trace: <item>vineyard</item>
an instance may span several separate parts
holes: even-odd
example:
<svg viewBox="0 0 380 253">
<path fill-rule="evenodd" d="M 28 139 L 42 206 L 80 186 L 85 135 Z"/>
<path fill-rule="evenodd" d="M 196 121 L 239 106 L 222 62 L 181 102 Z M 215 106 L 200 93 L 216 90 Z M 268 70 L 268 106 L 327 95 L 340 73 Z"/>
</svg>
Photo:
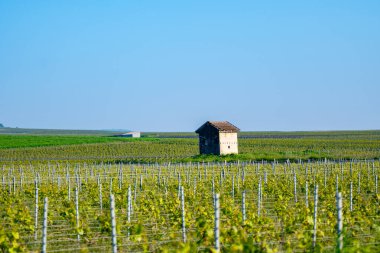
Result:
<svg viewBox="0 0 380 253">
<path fill-rule="evenodd" d="M 96 162 L 127 163 L 155 163 L 207 161 L 222 161 L 227 160 L 231 161 L 242 160 L 274 160 L 285 161 L 289 159 L 293 161 L 300 159 L 307 160 L 329 159 L 334 160 L 362 159 L 375 159 L 380 157 L 380 135 L 366 135 L 352 139 L 342 135 L 340 139 L 330 138 L 277 138 L 239 139 L 239 155 L 234 157 L 194 157 L 199 153 L 198 140 L 194 138 L 164 138 L 160 139 L 144 138 L 136 141 L 120 140 L 120 138 L 98 137 L 85 138 L 83 144 L 79 144 L 75 137 L 56 138 L 52 142 L 51 137 L 27 136 L 18 136 L 19 140 L 15 141 L 14 136 L 0 136 L 0 162 L 7 163 L 26 164 L 45 161 L 67 162 L 83 162 L 92 163 Z M 14 147 L 16 141 L 20 143 L 20 147 Z M 89 143 L 98 140 L 99 143 Z"/>
<path fill-rule="evenodd" d="M 2 166 L 1 173 L 2 179 L 0 203 L 1 222 L 0 239 L 0 249 L 4 252 L 137 252 L 217 252 L 332 252 L 336 251 L 351 252 L 377 252 L 380 247 L 380 195 L 378 189 L 378 178 L 380 163 L 379 159 L 339 161 L 325 159 L 312 162 L 302 161 L 291 162 L 261 161 L 161 163 L 92 163 L 44 162 L 31 164 L 8 162 Z"/>
</svg>

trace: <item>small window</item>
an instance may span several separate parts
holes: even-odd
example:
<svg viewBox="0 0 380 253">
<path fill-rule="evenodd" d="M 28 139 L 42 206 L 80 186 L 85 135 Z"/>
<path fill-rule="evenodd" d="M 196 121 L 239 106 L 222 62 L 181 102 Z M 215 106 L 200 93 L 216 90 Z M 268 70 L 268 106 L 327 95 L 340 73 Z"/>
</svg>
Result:
<svg viewBox="0 0 380 253">
<path fill-rule="evenodd" d="M 230 146 L 228 146 L 228 149 L 230 149 Z"/>
</svg>

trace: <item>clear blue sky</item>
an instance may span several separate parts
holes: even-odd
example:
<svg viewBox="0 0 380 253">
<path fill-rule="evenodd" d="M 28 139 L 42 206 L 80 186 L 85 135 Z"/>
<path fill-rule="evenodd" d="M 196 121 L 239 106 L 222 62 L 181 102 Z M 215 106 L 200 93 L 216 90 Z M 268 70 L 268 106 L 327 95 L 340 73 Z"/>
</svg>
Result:
<svg viewBox="0 0 380 253">
<path fill-rule="evenodd" d="M 120 128 L 147 131 L 193 131 L 206 120 L 229 120 L 243 130 L 286 130 L 380 129 L 380 1 L 283 0 L 211 1 L 198 0 L 185 1 L 145 0 L 111 1 L 27 1 L 1 0 L 0 5 L 0 124 L 16 127 L 74 129 L 97 129 Z"/>
</svg>

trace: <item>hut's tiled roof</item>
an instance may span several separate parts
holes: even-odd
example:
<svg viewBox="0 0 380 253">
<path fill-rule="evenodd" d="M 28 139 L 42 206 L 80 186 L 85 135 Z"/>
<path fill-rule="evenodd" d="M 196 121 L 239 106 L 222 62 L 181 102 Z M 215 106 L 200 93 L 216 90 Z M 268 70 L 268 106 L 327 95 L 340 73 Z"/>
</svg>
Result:
<svg viewBox="0 0 380 253">
<path fill-rule="evenodd" d="M 229 122 L 227 121 L 207 121 L 206 123 L 201 126 L 201 127 L 196 130 L 196 133 L 198 133 L 201 129 L 207 125 L 210 125 L 214 127 L 220 132 L 238 132 L 241 130 Z"/>
</svg>

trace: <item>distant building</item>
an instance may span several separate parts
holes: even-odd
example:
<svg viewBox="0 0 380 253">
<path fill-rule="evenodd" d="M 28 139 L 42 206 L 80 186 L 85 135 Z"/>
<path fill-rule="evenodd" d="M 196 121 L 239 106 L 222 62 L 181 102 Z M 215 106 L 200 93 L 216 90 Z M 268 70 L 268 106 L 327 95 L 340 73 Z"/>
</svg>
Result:
<svg viewBox="0 0 380 253">
<path fill-rule="evenodd" d="M 116 137 L 122 137 L 135 138 L 139 138 L 141 137 L 141 133 L 136 131 L 132 131 L 134 132 L 130 132 L 117 135 L 113 135 Z"/>
<path fill-rule="evenodd" d="M 227 121 L 208 121 L 205 123 L 195 131 L 199 136 L 199 146 L 200 154 L 214 154 L 218 155 L 233 154 L 238 154 L 238 146 L 237 133 L 241 130 Z"/>
</svg>

